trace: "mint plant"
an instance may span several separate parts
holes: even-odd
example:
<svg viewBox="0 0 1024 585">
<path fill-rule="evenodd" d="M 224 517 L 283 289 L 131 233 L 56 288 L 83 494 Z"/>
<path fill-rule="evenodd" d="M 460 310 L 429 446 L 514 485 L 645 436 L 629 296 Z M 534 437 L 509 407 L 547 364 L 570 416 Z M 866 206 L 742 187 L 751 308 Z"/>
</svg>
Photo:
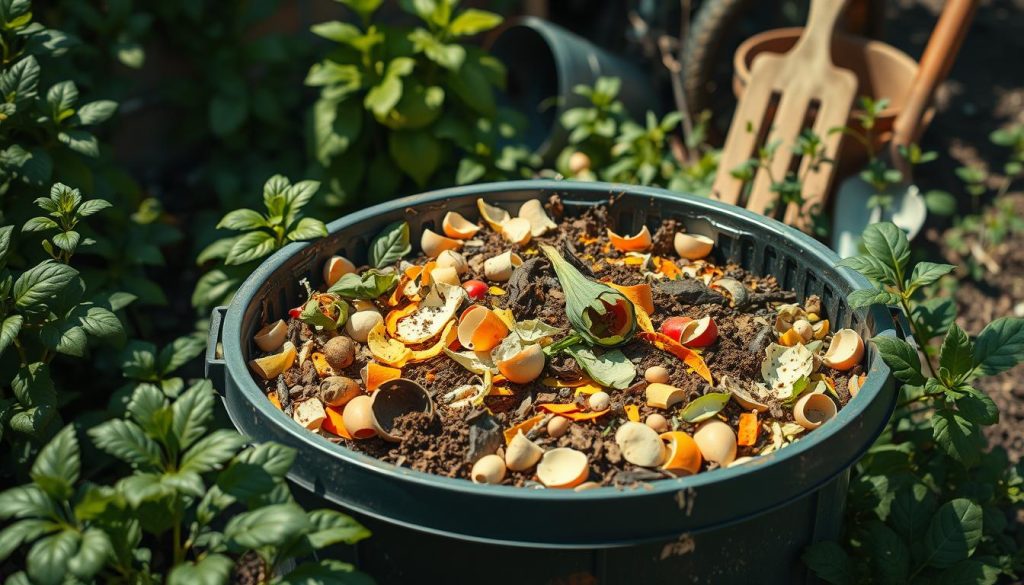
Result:
<svg viewBox="0 0 1024 585">
<path fill-rule="evenodd" d="M 393 27 L 374 21 L 382 0 L 338 0 L 353 11 L 360 25 L 338 21 L 323 22 L 312 27 L 313 32 L 335 44 L 325 58 L 310 68 L 305 84 L 321 89 L 313 109 L 309 152 L 322 168 L 330 203 L 337 205 L 349 202 L 357 195 L 361 201 L 382 201 L 413 185 L 467 183 L 522 175 L 534 161 L 526 149 L 509 143 L 516 132 L 516 113 L 498 108 L 495 93 L 505 85 L 505 71 L 502 64 L 482 50 L 463 42 L 469 37 L 495 28 L 503 21 L 499 15 L 474 8 L 457 10 L 458 0 L 420 0 L 400 5 L 417 19 L 414 27 Z"/>
<path fill-rule="evenodd" d="M 26 551 L 24 570 L 8 578 L 9 583 L 55 584 L 73 582 L 194 584 L 227 582 L 239 558 L 255 556 L 265 578 L 260 583 L 325 582 L 345 584 L 370 583 L 369 579 L 348 565 L 333 560 L 304 561 L 316 551 L 337 542 L 354 543 L 370 534 L 350 517 L 329 509 L 304 512 L 292 499 L 284 476 L 296 457 L 293 449 L 270 443 L 251 445 L 235 431 L 211 429 L 215 396 L 208 381 L 190 387 L 173 403 L 152 386 L 140 386 L 131 397 L 126 416 L 105 422 L 87 431 L 93 445 L 133 470 L 107 486 L 83 479 L 81 453 L 75 427 L 66 426 L 41 450 L 31 468 L 31 482 L 0 493 L 0 520 L 10 521 L 0 533 L 0 562 L 18 551 Z M 289 572 L 287 568 L 293 558 L 301 562 Z"/>
<path fill-rule="evenodd" d="M 258 262 L 289 242 L 313 239 L 328 235 L 323 221 L 303 216 L 303 210 L 320 189 L 320 182 L 307 180 L 293 184 L 285 176 L 275 175 L 266 182 L 263 189 L 264 212 L 248 209 L 234 210 L 225 215 L 218 224 L 218 228 L 241 232 L 240 235 L 218 239 L 202 251 L 196 261 L 201 266 L 211 261 L 222 261 L 223 265 L 211 269 L 200 278 L 193 293 L 192 305 L 202 312 L 206 312 L 213 306 L 227 303 L 241 282 L 254 268 Z"/>
<path fill-rule="evenodd" d="M 988 450 L 980 428 L 999 422 L 997 405 L 974 385 L 979 378 L 1004 372 L 1024 360 L 1024 320 L 1007 316 L 991 322 L 973 339 L 955 323 L 956 309 L 952 299 L 925 298 L 930 285 L 956 268 L 951 265 L 922 262 L 910 267 L 910 246 L 904 233 L 891 223 L 869 225 L 863 236 L 864 254 L 843 260 L 839 265 L 856 270 L 872 282 L 873 288 L 853 292 L 848 299 L 853 309 L 879 304 L 901 311 L 907 319 L 914 344 L 896 337 L 877 337 L 871 340 L 901 385 L 897 407 L 885 433 L 858 464 L 851 485 L 845 535 L 842 543 L 817 543 L 808 549 L 803 559 L 817 575 L 829 583 L 994 583 L 1002 577 L 1015 578 L 1024 568 L 1007 522 L 1024 501 L 1024 479 L 1017 468 L 1010 466 L 1003 449 Z"/>
</svg>

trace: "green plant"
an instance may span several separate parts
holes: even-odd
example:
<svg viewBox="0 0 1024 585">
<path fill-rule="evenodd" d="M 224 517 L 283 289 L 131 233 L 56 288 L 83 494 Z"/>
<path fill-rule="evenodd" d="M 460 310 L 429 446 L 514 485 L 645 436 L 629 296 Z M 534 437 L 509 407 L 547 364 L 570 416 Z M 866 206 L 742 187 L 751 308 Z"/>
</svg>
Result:
<svg viewBox="0 0 1024 585">
<path fill-rule="evenodd" d="M 89 351 L 90 338 L 121 344 L 125 335 L 122 323 L 114 313 L 114 304 L 120 302 L 90 289 L 70 262 L 78 246 L 90 244 L 76 229 L 82 219 L 110 206 L 106 201 L 98 199 L 84 200 L 78 191 L 58 183 L 51 188 L 50 198 L 38 198 L 35 203 L 47 214 L 29 219 L 21 233 L 41 232 L 48 235 L 42 241 L 42 247 L 50 257 L 19 271 L 11 269 L 8 265 L 15 251 L 16 240 L 13 226 L 0 227 L 0 355 L 6 358 L 5 381 L 10 379 L 9 390 L 0 390 L 0 434 L 12 444 L 34 444 L 45 439 L 60 426 L 59 401 L 69 401 L 77 392 L 63 392 L 58 396 L 51 374 L 50 364 L 59 354 L 83 359 Z"/>
<path fill-rule="evenodd" d="M 897 337 L 875 337 L 872 342 L 902 386 L 895 413 L 883 435 L 856 466 L 847 514 L 847 532 L 842 543 L 826 542 L 812 545 L 803 558 L 821 578 L 831 583 L 994 583 L 1002 576 L 1014 577 L 1024 566 L 1008 520 L 1024 501 L 1024 480 L 1000 448 L 988 451 L 980 428 L 997 423 L 999 414 L 995 403 L 974 385 L 979 378 L 1002 373 L 1024 360 L 1024 319 L 1002 317 L 988 324 L 973 341 L 955 322 L 956 310 L 952 298 L 921 298 L 930 285 L 956 267 L 923 261 L 909 267 L 910 247 L 905 234 L 890 222 L 870 225 L 862 236 L 866 253 L 843 260 L 840 265 L 856 270 L 869 279 L 875 288 L 856 291 L 848 298 L 853 309 L 879 304 L 903 311 L 917 347 Z M 937 349 L 932 342 L 943 338 Z"/>
<path fill-rule="evenodd" d="M 335 205 L 388 199 L 407 186 L 407 179 L 420 188 L 429 184 L 458 184 L 521 175 L 533 159 L 524 148 L 508 144 L 515 135 L 514 113 L 497 107 L 494 90 L 504 88 L 505 70 L 501 63 L 479 48 L 461 42 L 466 38 L 491 29 L 502 23 L 500 15 L 476 9 L 457 10 L 458 0 L 419 0 L 401 5 L 418 19 L 417 27 L 394 27 L 373 22 L 381 1 L 338 0 L 356 12 L 360 25 L 335 20 L 312 26 L 313 33 L 338 44 L 324 58 L 310 68 L 305 84 L 322 89 L 312 112 L 309 152 L 321 167 L 328 192 L 328 202 Z"/>
<path fill-rule="evenodd" d="M 717 152 L 703 144 L 709 115 L 702 115 L 693 133 L 684 136 L 687 152 L 696 153 L 692 164 L 682 162 L 683 156 L 676 156 L 673 141 L 678 141 L 677 130 L 683 116 L 676 111 L 659 120 L 653 112 L 648 112 L 644 124 L 639 124 L 630 118 L 623 105 L 617 98 L 621 85 L 619 78 L 598 78 L 593 87 L 579 85 L 572 91 L 590 101 L 589 106 L 570 108 L 563 113 L 560 122 L 569 133 L 568 145 L 558 156 L 556 167 L 557 173 L 580 180 L 603 180 L 613 182 L 661 186 L 672 190 L 703 195 L 708 194 L 717 168 Z"/>
<path fill-rule="evenodd" d="M 303 216 L 302 211 L 319 190 L 321 184 L 316 181 L 303 181 L 293 184 L 285 177 L 276 174 L 265 183 L 263 191 L 264 213 L 249 209 L 234 210 L 225 215 L 218 224 L 218 228 L 242 232 L 240 235 L 222 238 L 212 243 L 200 253 L 197 263 L 201 266 L 212 261 L 219 261 L 217 266 L 204 273 L 196 285 L 192 298 L 192 305 L 201 312 L 207 312 L 211 307 L 228 302 L 243 279 L 250 274 L 259 261 L 289 242 L 312 239 L 328 235 L 323 221 Z"/>
<path fill-rule="evenodd" d="M 18 550 L 27 549 L 23 571 L 10 576 L 8 583 L 54 584 L 72 582 L 193 584 L 227 582 L 239 559 L 257 560 L 261 583 L 329 582 L 336 583 L 370 583 L 369 579 L 348 565 L 331 560 L 303 562 L 288 573 L 286 560 L 306 558 L 321 548 L 340 542 L 353 543 L 370 535 L 357 521 L 333 510 L 304 511 L 293 501 L 284 478 L 295 457 L 294 450 L 271 443 L 252 445 L 234 431 L 211 429 L 215 397 L 208 381 L 191 386 L 173 403 L 152 386 L 141 386 L 133 393 L 124 418 L 111 419 L 87 431 L 93 445 L 133 469 L 108 486 L 82 479 L 82 463 L 76 428 L 67 425 L 41 450 L 31 469 L 31 482 L 0 493 L 0 520 L 12 520 L 0 534 L 0 562 Z"/>
</svg>

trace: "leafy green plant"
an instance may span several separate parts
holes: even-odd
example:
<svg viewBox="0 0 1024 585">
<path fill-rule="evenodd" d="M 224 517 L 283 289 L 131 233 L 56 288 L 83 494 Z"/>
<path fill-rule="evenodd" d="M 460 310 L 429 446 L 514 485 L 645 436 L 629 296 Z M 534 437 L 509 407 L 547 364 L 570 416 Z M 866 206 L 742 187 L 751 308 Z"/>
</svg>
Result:
<svg viewBox="0 0 1024 585">
<path fill-rule="evenodd" d="M 261 583 L 323 582 L 342 583 L 370 583 L 369 579 L 348 565 L 335 561 L 307 561 L 288 571 L 288 560 L 305 559 L 321 548 L 340 542 L 355 543 L 370 533 L 350 517 L 329 509 L 305 512 L 293 501 L 284 477 L 296 457 L 294 450 L 271 443 L 246 446 L 246 440 L 234 431 L 211 429 L 215 397 L 208 381 L 191 386 L 173 403 L 152 386 L 139 386 L 131 397 L 125 417 L 109 420 L 87 431 L 93 445 L 133 470 L 107 486 L 82 479 L 82 460 L 75 427 L 66 426 L 41 450 L 31 469 L 31 482 L 0 493 L 0 520 L 11 521 L 0 533 L 0 562 L 19 550 L 26 550 L 24 569 L 9 578 L 8 583 L 52 584 L 73 582 L 194 584 L 227 582 L 239 559 L 256 559 L 263 575 Z"/>
<path fill-rule="evenodd" d="M 14 226 L 0 227 L 0 356 L 5 356 L 10 377 L 9 390 L 0 390 L 0 434 L 14 444 L 32 443 L 44 439 L 59 427 L 58 395 L 51 377 L 50 363 L 59 355 L 81 358 L 89 353 L 90 339 L 102 340 L 116 344 L 122 343 L 125 335 L 122 323 L 113 311 L 112 300 L 89 289 L 77 270 L 69 264 L 78 246 L 89 244 L 76 229 L 81 219 L 109 207 L 106 201 L 98 199 L 84 200 L 78 191 L 57 183 L 51 190 L 50 197 L 37 199 L 36 204 L 48 214 L 29 219 L 22 230 L 22 234 L 36 232 L 51 234 L 42 241 L 42 247 L 51 257 L 20 271 L 11 269 L 8 264 L 15 250 Z M 68 392 L 59 397 L 67 401 L 76 393 Z"/>
<path fill-rule="evenodd" d="M 866 252 L 839 263 L 868 277 L 875 288 L 856 291 L 848 298 L 853 309 L 879 304 L 903 311 L 917 347 L 898 337 L 882 336 L 871 340 L 902 386 L 896 411 L 884 434 L 857 465 L 850 492 L 846 534 L 842 543 L 826 542 L 810 546 L 803 559 L 823 579 L 831 583 L 994 583 L 1002 576 L 1014 577 L 1024 568 L 1008 520 L 1024 500 L 1024 480 L 1001 449 L 988 450 L 980 428 L 997 423 L 1000 414 L 994 402 L 974 385 L 979 378 L 1002 373 L 1024 360 L 1024 319 L 1002 317 L 988 324 L 974 340 L 955 323 L 956 309 L 952 299 L 921 298 L 930 285 L 956 268 L 951 265 L 920 262 L 911 268 L 909 243 L 904 233 L 891 223 L 869 225 L 862 238 Z M 937 349 L 933 340 L 943 338 Z"/>
<path fill-rule="evenodd" d="M 698 154 L 692 164 L 681 162 L 683 157 L 674 155 L 673 141 L 679 141 L 677 132 L 682 116 L 676 111 L 659 120 L 653 112 L 648 112 L 643 125 L 633 121 L 617 98 L 622 82 L 617 78 L 601 77 L 593 87 L 579 85 L 572 91 L 590 101 L 589 106 L 570 108 L 563 113 L 560 122 L 569 133 L 569 145 L 557 156 L 556 167 L 557 173 L 579 180 L 601 180 L 613 182 L 661 186 L 672 190 L 703 195 L 708 194 L 717 168 L 718 153 L 703 144 L 708 116 L 702 115 L 692 135 L 683 136 L 688 152 Z"/>
<path fill-rule="evenodd" d="M 264 214 L 250 208 L 230 211 L 218 224 L 218 228 L 243 232 L 239 235 L 220 239 L 212 243 L 198 256 L 197 263 L 202 265 L 212 261 L 222 261 L 223 265 L 211 269 L 199 279 L 192 297 L 192 305 L 202 312 L 207 312 L 213 305 L 227 303 L 241 282 L 253 269 L 258 262 L 289 242 L 312 239 L 328 235 L 324 222 L 303 215 L 303 210 L 320 189 L 320 183 L 316 181 L 303 181 L 293 184 L 285 176 L 275 175 L 266 182 L 263 191 Z"/>
<path fill-rule="evenodd" d="M 497 107 L 495 90 L 504 88 L 505 72 L 503 65 L 481 49 L 464 43 L 463 39 L 493 29 L 503 20 L 497 14 L 473 8 L 457 11 L 458 0 L 419 0 L 401 5 L 418 19 L 417 27 L 394 27 L 374 22 L 381 1 L 338 0 L 355 12 L 361 25 L 338 21 L 324 22 L 311 27 L 315 34 L 338 44 L 309 70 L 305 84 L 322 89 L 313 109 L 309 138 L 311 154 L 322 168 L 330 203 L 336 205 L 359 201 L 380 201 L 394 196 L 410 182 L 416 185 L 464 183 L 521 175 L 533 158 L 524 148 L 511 144 L 516 128 L 514 113 Z"/>
</svg>

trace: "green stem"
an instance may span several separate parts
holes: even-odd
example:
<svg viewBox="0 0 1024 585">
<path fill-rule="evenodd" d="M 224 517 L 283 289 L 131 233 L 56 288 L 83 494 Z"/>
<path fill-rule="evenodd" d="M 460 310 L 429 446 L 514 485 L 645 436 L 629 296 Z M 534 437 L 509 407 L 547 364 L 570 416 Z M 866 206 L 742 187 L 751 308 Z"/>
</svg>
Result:
<svg viewBox="0 0 1024 585">
<path fill-rule="evenodd" d="M 920 348 L 920 352 L 924 360 L 927 365 L 932 377 L 940 379 L 926 351 L 927 341 L 923 336 L 918 326 L 913 319 L 909 302 L 902 289 L 900 291 L 900 303 L 910 325 L 912 335 Z M 902 276 L 898 279 L 902 282 Z"/>
<path fill-rule="evenodd" d="M 944 392 L 931 392 L 913 398 L 897 404 L 897 408 L 903 408 L 918 402 L 920 402 L 934 398 L 938 398 L 944 396 Z"/>
</svg>

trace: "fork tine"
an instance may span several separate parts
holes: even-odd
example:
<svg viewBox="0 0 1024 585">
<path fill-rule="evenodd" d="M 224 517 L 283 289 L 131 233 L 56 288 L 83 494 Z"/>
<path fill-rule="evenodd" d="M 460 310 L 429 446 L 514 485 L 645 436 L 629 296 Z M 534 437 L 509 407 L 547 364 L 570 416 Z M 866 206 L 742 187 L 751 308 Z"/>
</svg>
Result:
<svg viewBox="0 0 1024 585">
<path fill-rule="evenodd" d="M 777 194 L 771 192 L 772 176 L 777 180 L 783 180 L 791 165 L 794 156 L 792 147 L 803 128 L 807 111 L 811 100 L 809 89 L 805 86 L 797 86 L 790 89 L 782 95 L 773 126 L 770 130 L 765 143 L 779 139 L 782 142 L 769 165 L 770 173 L 762 169 L 757 173 L 748 203 L 747 208 L 757 213 L 766 214 L 776 202 Z"/>
<path fill-rule="evenodd" d="M 756 77 L 752 73 L 752 80 L 747 86 L 733 119 L 722 151 L 718 169 L 711 193 L 722 201 L 737 205 L 743 189 L 743 182 L 732 176 L 731 171 L 749 159 L 756 145 L 757 132 L 746 132 L 747 121 L 757 129 L 763 123 L 773 90 L 771 83 L 755 82 Z"/>
</svg>

